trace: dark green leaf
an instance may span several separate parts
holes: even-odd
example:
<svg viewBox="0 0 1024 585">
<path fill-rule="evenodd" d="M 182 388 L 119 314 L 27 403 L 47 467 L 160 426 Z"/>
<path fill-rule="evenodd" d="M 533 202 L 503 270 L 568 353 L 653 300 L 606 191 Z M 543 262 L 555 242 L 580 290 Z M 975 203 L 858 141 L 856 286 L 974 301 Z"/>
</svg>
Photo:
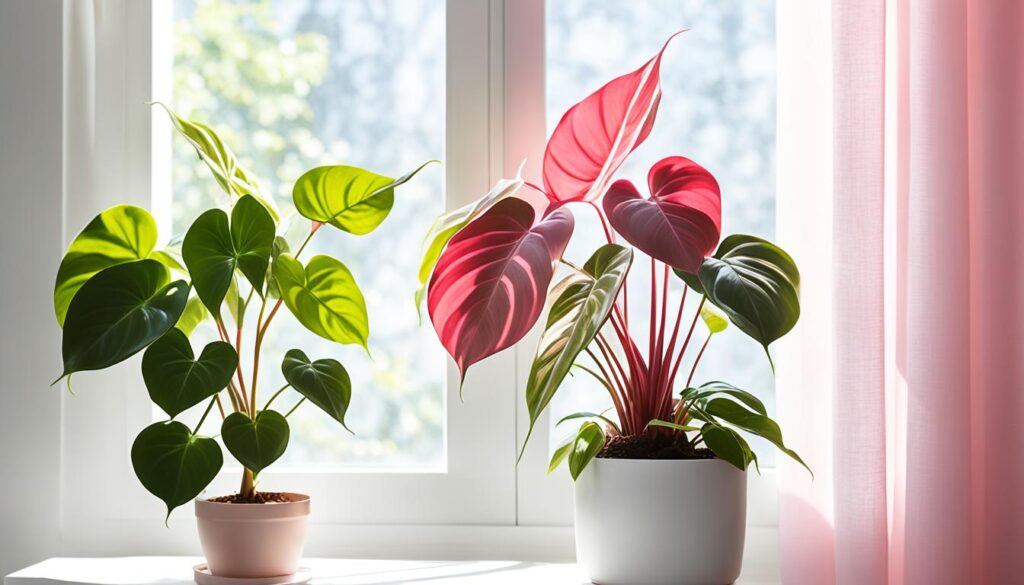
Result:
<svg viewBox="0 0 1024 585">
<path fill-rule="evenodd" d="M 359 344 L 366 349 L 369 331 L 368 318 L 364 299 L 350 271 L 340 261 L 324 255 L 314 256 L 304 268 L 297 260 L 286 254 L 282 254 L 275 263 L 275 274 L 284 302 L 300 322 L 311 331 L 329 340 L 344 344 Z"/>
<path fill-rule="evenodd" d="M 293 190 L 293 201 L 298 212 L 308 219 L 330 225 L 347 232 L 360 235 L 371 232 L 384 221 L 394 204 L 394 189 L 409 180 L 424 167 L 434 161 L 429 161 L 398 179 L 384 176 L 356 167 L 342 165 L 317 167 L 308 171 L 297 180 Z"/>
<path fill-rule="evenodd" d="M 64 367 L 62 377 L 78 371 L 103 369 L 120 362 L 140 351 L 171 329 L 178 320 L 185 307 L 189 292 L 188 284 L 182 280 L 170 282 L 167 268 L 156 261 L 147 259 L 115 265 L 101 271 L 86 282 L 74 297 L 69 307 L 64 325 L 62 348 Z"/>
<path fill-rule="evenodd" d="M 718 381 L 712 381 L 704 384 L 694 390 L 694 397 L 697 399 L 702 399 L 721 394 L 729 396 L 738 400 L 759 414 L 767 416 L 767 411 L 765 406 L 762 401 L 752 394 L 727 383 Z"/>
<path fill-rule="evenodd" d="M 289 439 L 289 426 L 284 416 L 273 410 L 259 411 L 254 422 L 243 412 L 233 412 L 223 421 L 221 434 L 225 447 L 245 468 L 251 470 L 255 476 L 279 458 L 285 452 Z"/>
<path fill-rule="evenodd" d="M 701 430 L 704 443 L 717 457 L 726 461 L 742 471 L 746 471 L 749 448 L 745 448 L 745 442 L 732 430 L 712 422 L 705 423 Z"/>
<path fill-rule="evenodd" d="M 168 517 L 172 510 L 198 496 L 215 477 L 222 467 L 223 459 L 219 445 L 211 438 L 193 435 L 187 426 L 177 421 L 155 423 L 145 428 L 136 438 L 131 449 L 131 459 L 135 473 L 145 488 L 166 504 Z"/>
<path fill-rule="evenodd" d="M 610 315 L 617 296 L 627 276 L 632 259 L 632 250 L 612 243 L 598 248 L 585 264 L 582 272 L 575 272 L 559 283 L 552 294 L 556 299 L 552 305 L 527 382 L 526 397 L 530 421 L 530 433 L 540 415 L 553 397 L 578 356 L 594 339 Z"/>
<path fill-rule="evenodd" d="M 733 235 L 723 240 L 714 257 L 706 258 L 699 271 L 699 276 L 709 300 L 724 311 L 735 325 L 761 344 L 767 350 L 769 344 L 787 333 L 796 323 L 800 315 L 799 296 L 799 272 L 791 257 L 779 247 L 763 239 L 747 235 Z"/>
<path fill-rule="evenodd" d="M 673 272 L 689 287 L 697 293 L 702 295 L 705 294 L 704 288 L 698 276 L 678 269 L 673 269 Z"/>
<path fill-rule="evenodd" d="M 234 349 L 227 343 L 220 341 L 211 342 L 202 351 L 199 359 L 195 359 L 192 347 L 186 335 L 177 328 L 173 328 L 144 351 L 142 363 L 142 373 L 151 399 L 172 418 L 181 412 L 218 393 L 226 387 L 237 365 L 238 358 Z"/>
<path fill-rule="evenodd" d="M 351 399 L 351 382 L 347 372 L 339 361 L 332 359 L 321 359 L 311 362 L 303 351 L 297 349 L 293 349 L 287 352 L 282 363 L 282 372 L 286 381 L 297 391 L 348 429 L 345 423 L 344 418 Z"/>
<path fill-rule="evenodd" d="M 594 457 L 603 449 L 605 442 L 605 431 L 595 422 L 585 422 L 580 428 L 573 443 L 572 449 L 568 455 L 568 461 L 570 473 L 575 480 Z"/>
<path fill-rule="evenodd" d="M 230 228 L 227 214 L 218 209 L 212 209 L 200 215 L 188 230 L 183 243 L 182 254 L 198 295 L 213 315 L 220 315 L 220 306 L 229 288 L 236 268 L 243 273 L 258 293 L 262 295 L 264 281 L 269 263 L 275 232 L 274 222 L 263 206 L 250 196 L 243 196 L 232 209 Z"/>
<path fill-rule="evenodd" d="M 706 409 L 708 414 L 731 424 L 737 427 L 762 437 L 774 444 L 778 449 L 792 458 L 803 466 L 810 472 L 810 468 L 806 464 L 795 452 L 785 446 L 780 428 L 777 423 L 767 416 L 748 410 L 737 402 L 722 398 L 714 398 L 707 402 Z"/>
<path fill-rule="evenodd" d="M 518 173 L 515 179 L 501 179 L 487 194 L 477 201 L 452 211 L 443 214 L 436 218 L 424 239 L 418 275 L 419 282 L 415 295 L 415 302 L 418 313 L 430 277 L 448 241 L 466 225 L 490 209 L 493 205 L 516 192 L 524 183 Z"/>
<path fill-rule="evenodd" d="M 145 209 L 129 205 L 119 205 L 97 215 L 71 243 L 59 267 L 54 290 L 54 308 L 58 323 L 63 325 L 68 308 L 75 294 L 93 275 L 106 268 L 123 263 L 147 258 L 154 248 L 157 238 L 157 223 Z"/>
</svg>

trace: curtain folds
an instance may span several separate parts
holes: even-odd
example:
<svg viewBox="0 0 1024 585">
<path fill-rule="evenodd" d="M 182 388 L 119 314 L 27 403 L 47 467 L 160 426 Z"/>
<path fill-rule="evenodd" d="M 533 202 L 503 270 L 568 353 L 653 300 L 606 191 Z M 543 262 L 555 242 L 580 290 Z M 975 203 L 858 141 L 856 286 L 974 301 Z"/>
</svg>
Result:
<svg viewBox="0 0 1024 585">
<path fill-rule="evenodd" d="M 833 0 L 829 7 L 779 2 L 779 230 L 803 270 L 804 315 L 793 335 L 780 347 L 779 412 L 789 442 L 808 459 L 817 476 L 813 480 L 793 465 L 780 463 L 780 521 L 783 582 L 789 585 L 955 585 L 1006 582 L 1024 578 L 1024 229 L 1024 8 L 1017 0 Z"/>
</svg>

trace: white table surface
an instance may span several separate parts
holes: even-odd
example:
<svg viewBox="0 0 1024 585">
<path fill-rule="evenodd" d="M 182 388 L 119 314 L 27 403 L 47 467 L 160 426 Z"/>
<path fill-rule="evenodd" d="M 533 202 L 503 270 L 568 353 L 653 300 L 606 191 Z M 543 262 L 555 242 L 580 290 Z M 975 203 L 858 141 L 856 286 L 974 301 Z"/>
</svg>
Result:
<svg viewBox="0 0 1024 585">
<path fill-rule="evenodd" d="M 301 564 L 312 569 L 314 576 L 313 583 L 321 585 L 393 585 L 422 583 L 426 585 L 576 585 L 588 582 L 573 564 L 536 563 L 513 561 L 409 561 L 383 560 L 304 559 Z M 120 557 L 116 558 L 52 558 L 7 576 L 4 585 L 186 585 L 193 583 L 192 567 L 203 560 L 196 557 Z M 766 573 L 760 574 L 755 567 L 747 567 L 736 585 L 778 585 L 777 577 Z"/>
</svg>

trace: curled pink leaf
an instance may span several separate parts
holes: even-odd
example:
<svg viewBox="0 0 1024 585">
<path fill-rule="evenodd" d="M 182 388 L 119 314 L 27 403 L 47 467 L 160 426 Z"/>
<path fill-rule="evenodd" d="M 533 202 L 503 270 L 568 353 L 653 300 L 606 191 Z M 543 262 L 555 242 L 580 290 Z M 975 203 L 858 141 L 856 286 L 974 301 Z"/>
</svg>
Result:
<svg viewBox="0 0 1024 585">
<path fill-rule="evenodd" d="M 561 256 L 572 233 L 574 218 L 566 208 L 555 210 L 538 221 L 533 207 L 521 199 L 510 197 L 499 202 L 456 234 L 450 241 L 439 259 L 428 286 L 427 297 L 428 313 L 441 342 L 455 361 L 463 378 L 469 366 L 516 343 L 530 330 L 542 311 L 555 263 Z"/>
<path fill-rule="evenodd" d="M 559 204 L 574 201 L 595 201 L 606 191 L 613 175 L 632 151 L 647 138 L 653 125 L 661 95 L 660 82 L 660 64 L 663 53 L 672 35 L 656 55 L 638 69 L 611 81 L 568 110 L 557 125 L 548 142 L 543 161 L 543 179 L 546 192 L 553 203 Z"/>
<path fill-rule="evenodd" d="M 714 251 L 721 233 L 721 212 L 720 189 L 716 180 L 708 171 L 690 159 L 674 155 L 659 161 L 650 169 L 648 180 L 652 196 L 648 199 L 643 199 L 633 184 L 625 180 L 616 181 L 609 189 L 603 200 L 604 210 L 613 228 L 632 245 L 650 256 L 680 270 L 695 274 L 705 258 Z"/>
</svg>

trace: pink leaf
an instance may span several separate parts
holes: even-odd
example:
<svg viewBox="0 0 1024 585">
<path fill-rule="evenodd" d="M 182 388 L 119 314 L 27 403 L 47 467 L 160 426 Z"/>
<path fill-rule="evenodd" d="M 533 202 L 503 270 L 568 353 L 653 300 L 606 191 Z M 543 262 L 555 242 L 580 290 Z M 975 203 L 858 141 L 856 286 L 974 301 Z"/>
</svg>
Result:
<svg viewBox="0 0 1024 585">
<path fill-rule="evenodd" d="M 673 35 L 656 55 L 640 68 L 613 80 L 568 110 L 562 118 L 549 139 L 543 161 L 543 181 L 548 196 L 555 204 L 573 201 L 596 201 L 605 191 L 613 175 L 629 154 L 646 139 L 653 125 L 661 95 L 660 82 L 660 61 L 665 48 Z"/>
<path fill-rule="evenodd" d="M 687 158 L 677 156 L 663 159 L 651 167 L 648 178 L 652 195 L 650 199 L 643 199 L 633 184 L 625 180 L 616 181 L 609 189 L 603 200 L 604 210 L 613 228 L 631 244 L 645 253 L 678 269 L 695 274 L 705 257 L 714 251 L 719 239 L 721 230 L 721 206 L 719 185 L 713 176 L 704 168 Z"/>
<path fill-rule="evenodd" d="M 541 313 L 556 261 L 561 257 L 573 230 L 574 218 L 567 209 L 558 209 L 535 223 L 536 214 L 532 206 L 523 200 L 512 197 L 500 201 L 484 214 L 470 223 L 452 238 L 439 259 L 430 281 L 427 294 L 428 312 L 441 342 L 455 361 L 463 378 L 469 366 L 516 343 L 529 331 Z"/>
</svg>

